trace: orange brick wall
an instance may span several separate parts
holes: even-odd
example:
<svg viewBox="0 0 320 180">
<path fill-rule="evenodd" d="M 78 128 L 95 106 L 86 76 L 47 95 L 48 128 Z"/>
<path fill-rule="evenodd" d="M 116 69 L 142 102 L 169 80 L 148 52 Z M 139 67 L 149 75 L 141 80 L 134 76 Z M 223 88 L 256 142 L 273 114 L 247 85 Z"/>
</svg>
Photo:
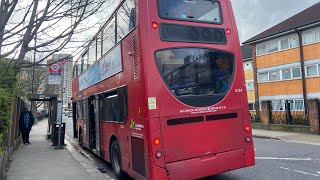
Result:
<svg viewBox="0 0 320 180">
<path fill-rule="evenodd" d="M 303 90 L 302 89 L 302 84 L 300 79 L 297 80 L 283 81 L 276 82 L 266 83 L 259 84 L 259 96 L 272 96 L 276 95 L 295 94 L 302 94 Z"/>
<path fill-rule="evenodd" d="M 295 94 L 303 94 L 301 79 L 297 80 L 284 81 L 265 83 L 259 84 L 258 91 L 259 89 L 259 96 L 272 96 L 276 95 Z M 290 63 L 295 62 L 299 62 L 300 55 L 299 54 L 299 48 L 291 49 L 261 56 L 256 57 L 257 62 L 257 68 L 263 68 L 281 65 Z M 308 60 L 320 58 L 320 43 L 315 44 L 307 45 L 303 47 L 305 60 Z M 320 77 L 315 77 L 313 78 L 306 78 L 306 82 L 307 92 L 308 93 L 320 92 Z"/>
<path fill-rule="evenodd" d="M 317 77 L 313 78 L 306 78 L 306 82 L 307 92 L 310 93 L 316 92 L 320 92 L 320 77 Z"/>
<path fill-rule="evenodd" d="M 295 49 L 291 49 L 274 53 L 256 57 L 257 64 L 257 68 L 265 68 L 267 67 L 281 65 L 295 62 L 299 62 L 300 59 L 299 48 L 293 48 Z"/>
</svg>

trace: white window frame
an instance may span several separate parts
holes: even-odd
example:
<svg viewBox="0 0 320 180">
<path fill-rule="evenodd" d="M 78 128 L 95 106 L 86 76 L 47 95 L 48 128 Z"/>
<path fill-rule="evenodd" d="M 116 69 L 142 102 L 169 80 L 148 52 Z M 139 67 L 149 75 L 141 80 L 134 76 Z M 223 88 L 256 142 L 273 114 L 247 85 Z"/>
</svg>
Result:
<svg viewBox="0 0 320 180">
<path fill-rule="evenodd" d="M 292 111 L 298 112 L 296 111 L 300 112 L 298 111 L 304 111 L 304 100 L 302 99 L 296 99 L 292 100 L 289 101 L 291 101 L 290 104 L 292 103 L 292 108 L 289 109 Z M 298 102 L 302 102 L 301 105 L 301 109 L 297 109 L 296 106 L 297 103 L 298 105 Z"/>
<path fill-rule="evenodd" d="M 297 48 L 299 47 L 300 42 L 299 41 L 299 37 L 297 35 L 293 36 L 295 35 L 291 36 L 287 39 L 289 39 L 289 43 L 290 49 Z M 291 46 L 291 40 L 290 42 L 291 38 L 296 38 L 297 40 L 297 46 Z"/>
<path fill-rule="evenodd" d="M 286 81 L 298 79 L 301 79 L 301 67 L 287 67 L 289 68 L 285 68 L 274 70 L 270 70 L 266 72 L 262 72 L 258 73 L 258 83 L 276 82 L 282 81 Z M 271 72 L 275 72 L 273 71 L 279 72 L 280 79 L 278 80 L 271 80 L 270 75 Z M 290 78 L 288 79 L 284 79 L 283 76 L 283 71 L 285 70 L 289 70 L 290 72 Z M 263 82 L 260 81 L 260 75 L 262 74 L 268 74 L 268 80 Z M 300 75 L 300 77 L 293 77 L 294 73 L 293 72 L 294 69 L 299 69 Z M 318 75 L 316 76 L 320 75 L 320 64 L 316 64 L 318 67 L 317 72 L 318 70 Z M 304 67 L 308 67 L 310 66 L 306 66 Z M 314 66 L 316 65 L 311 65 Z"/>
<path fill-rule="evenodd" d="M 266 47 L 267 53 L 267 54 L 276 53 L 274 52 L 279 52 L 280 48 L 281 50 L 281 44 L 279 49 L 279 44 L 280 40 L 271 40 L 273 41 L 268 41 L 266 44 L 267 49 Z M 277 44 L 277 50 L 275 51 L 269 52 L 268 49 L 268 44 L 272 44 L 270 43 L 274 44 L 272 43 Z"/>
<path fill-rule="evenodd" d="M 285 111 L 285 100 L 273 100 L 272 102 L 271 100 L 272 111 Z M 275 108 L 273 105 L 276 103 L 276 105 L 280 105 L 279 106 L 275 106 L 280 108 Z"/>
<path fill-rule="evenodd" d="M 283 68 L 285 69 L 281 69 L 281 80 L 285 80 L 283 81 L 288 80 L 294 79 L 291 77 L 293 77 L 292 70 L 292 69 L 293 68 Z M 290 74 L 290 78 L 288 79 L 284 79 L 283 76 L 283 71 L 285 70 L 289 70 Z"/>
<path fill-rule="evenodd" d="M 269 82 L 269 72 L 262 72 L 264 73 L 258 73 L 258 82 L 261 83 L 265 83 Z M 265 74 L 266 73 L 267 75 L 267 81 L 261 82 L 260 80 L 260 76 L 261 74 Z"/>
<path fill-rule="evenodd" d="M 260 44 L 262 45 L 258 45 L 256 48 L 256 56 L 259 56 L 267 54 L 267 44 Z M 263 54 L 258 54 L 258 48 L 263 46 L 264 46 L 265 46 L 265 53 L 264 54 L 262 53 Z"/>
<path fill-rule="evenodd" d="M 309 77 L 307 78 L 311 77 L 315 77 L 319 76 L 319 68 L 318 64 L 315 64 L 311 65 L 305 66 L 305 77 Z M 316 69 L 317 74 L 316 75 L 308 76 L 308 72 L 307 68 L 309 67 L 313 67 L 311 66 L 316 66 L 317 70 Z"/>
<path fill-rule="evenodd" d="M 291 75 L 292 79 L 300 79 L 301 77 L 302 72 L 301 71 L 301 67 L 293 67 L 295 68 L 291 68 Z M 293 77 L 293 69 L 298 69 L 299 68 L 300 73 L 300 77 Z"/>
<path fill-rule="evenodd" d="M 253 63 L 250 59 L 250 61 L 247 61 L 243 62 L 244 70 L 253 70 Z M 245 68 L 247 67 L 246 64 L 249 63 L 251 64 L 251 67 L 249 68 Z"/>
<path fill-rule="evenodd" d="M 315 34 L 316 38 L 316 42 L 320 42 L 320 29 L 317 29 L 316 32 L 316 36 Z M 319 36 L 317 38 L 317 33 Z"/>
<path fill-rule="evenodd" d="M 298 40 L 298 35 L 294 34 L 287 36 L 283 38 L 280 38 L 275 40 L 271 40 L 267 42 L 260 44 L 256 46 L 256 56 L 260 56 L 274 53 L 283 51 L 299 47 L 299 43 L 298 41 L 298 46 L 294 47 L 291 46 L 291 42 L 290 39 L 293 38 L 297 38 Z M 278 51 L 270 52 L 269 54 L 268 49 L 268 43 L 275 42 L 273 41 L 277 41 L 278 45 Z M 282 49 L 281 46 L 281 42 L 282 40 L 286 40 L 287 39 L 289 44 L 289 48 L 286 49 Z M 262 54 L 258 54 L 258 47 L 262 47 L 260 46 L 265 46 L 265 52 L 267 53 Z"/>
<path fill-rule="evenodd" d="M 302 41 L 303 39 L 303 45 L 308 45 L 313 44 L 317 42 L 316 37 L 316 30 L 312 30 L 304 32 L 303 31 L 302 37 L 303 35 Z M 314 42 L 308 43 L 305 42 L 305 38 L 306 34 L 312 33 L 310 32 L 312 32 L 314 40 Z"/>
<path fill-rule="evenodd" d="M 246 87 L 248 91 L 251 91 L 255 89 L 254 86 L 254 82 L 250 81 L 251 82 L 246 82 L 246 83 Z M 247 88 L 250 86 L 247 86 L 247 84 L 250 84 L 248 83 L 252 84 L 252 88 Z"/>
<path fill-rule="evenodd" d="M 279 40 L 280 46 L 280 52 L 282 50 L 286 50 L 290 49 L 290 38 L 287 38 Z M 285 40 L 287 40 L 288 44 L 288 48 L 284 49 L 282 49 L 282 43 L 281 42 Z"/>
<path fill-rule="evenodd" d="M 282 81 L 282 70 L 271 70 L 273 71 L 269 71 L 269 82 L 275 82 Z M 270 77 L 270 73 L 273 72 L 279 72 L 279 79 L 277 80 L 271 80 Z"/>
</svg>

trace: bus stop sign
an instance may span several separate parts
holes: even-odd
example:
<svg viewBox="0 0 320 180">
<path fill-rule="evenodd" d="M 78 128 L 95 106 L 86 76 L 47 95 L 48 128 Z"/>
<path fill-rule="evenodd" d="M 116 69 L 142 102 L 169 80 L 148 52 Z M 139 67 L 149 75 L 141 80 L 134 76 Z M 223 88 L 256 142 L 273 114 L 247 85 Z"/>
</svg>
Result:
<svg viewBox="0 0 320 180">
<path fill-rule="evenodd" d="M 61 73 L 62 72 L 62 68 L 61 67 L 58 63 L 53 63 L 55 64 L 50 65 L 49 69 L 49 73 Z"/>
</svg>

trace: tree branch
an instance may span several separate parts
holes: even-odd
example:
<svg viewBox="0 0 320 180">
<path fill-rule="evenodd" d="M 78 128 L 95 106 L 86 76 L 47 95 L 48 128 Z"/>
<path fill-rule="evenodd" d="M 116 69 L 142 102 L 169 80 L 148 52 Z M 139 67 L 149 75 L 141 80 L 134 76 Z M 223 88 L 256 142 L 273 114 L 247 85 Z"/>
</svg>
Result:
<svg viewBox="0 0 320 180">
<path fill-rule="evenodd" d="M 0 0 L 0 58 L 10 56 L 18 52 L 18 59 L 20 63 L 20 68 L 29 67 L 39 64 L 54 53 L 63 49 L 70 42 L 72 42 L 72 38 L 75 34 L 80 33 L 92 28 L 92 27 L 81 28 L 81 24 L 91 16 L 98 12 L 103 3 L 115 2 L 111 0 L 72 0 L 75 2 L 70 4 L 70 0 L 31 0 L 27 3 L 23 3 L 19 4 L 19 0 Z M 27 64 L 21 63 L 27 52 L 33 51 L 42 52 L 46 55 L 34 64 Z M 34 40 L 37 35 L 37 45 L 35 46 L 30 45 Z M 71 25 L 64 24 L 62 23 L 70 21 Z M 2 51 L 1 47 L 5 47 L 5 51 Z M 17 20 L 19 16 L 19 21 L 13 22 Z"/>
</svg>

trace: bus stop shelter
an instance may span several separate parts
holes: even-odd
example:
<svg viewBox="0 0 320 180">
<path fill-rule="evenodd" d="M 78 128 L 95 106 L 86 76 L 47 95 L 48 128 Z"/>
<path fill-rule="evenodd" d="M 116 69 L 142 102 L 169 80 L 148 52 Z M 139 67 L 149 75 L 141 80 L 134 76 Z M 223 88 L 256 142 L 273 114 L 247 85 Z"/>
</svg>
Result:
<svg viewBox="0 0 320 180">
<path fill-rule="evenodd" d="M 27 97 L 30 101 L 45 101 L 49 102 L 48 107 L 48 123 L 47 136 L 49 140 L 52 137 L 54 121 L 55 123 L 57 120 L 57 114 L 58 98 L 58 94 L 28 94 Z"/>
</svg>

